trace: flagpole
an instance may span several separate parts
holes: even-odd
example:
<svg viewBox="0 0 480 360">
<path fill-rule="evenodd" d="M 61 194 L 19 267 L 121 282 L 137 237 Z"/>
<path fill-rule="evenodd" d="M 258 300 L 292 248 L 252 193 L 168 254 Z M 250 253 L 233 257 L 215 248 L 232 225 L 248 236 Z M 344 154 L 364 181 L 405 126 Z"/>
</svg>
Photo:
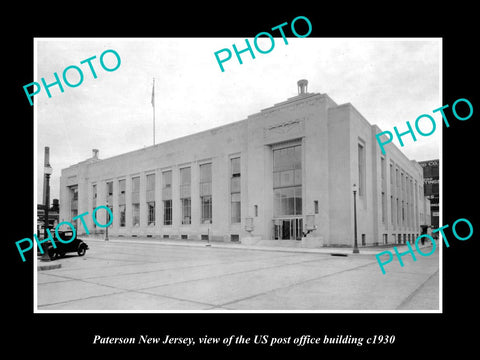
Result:
<svg viewBox="0 0 480 360">
<path fill-rule="evenodd" d="M 155 101 L 154 94 L 155 82 L 155 78 L 153 78 L 152 98 L 153 114 L 153 145 L 155 145 Z"/>
</svg>

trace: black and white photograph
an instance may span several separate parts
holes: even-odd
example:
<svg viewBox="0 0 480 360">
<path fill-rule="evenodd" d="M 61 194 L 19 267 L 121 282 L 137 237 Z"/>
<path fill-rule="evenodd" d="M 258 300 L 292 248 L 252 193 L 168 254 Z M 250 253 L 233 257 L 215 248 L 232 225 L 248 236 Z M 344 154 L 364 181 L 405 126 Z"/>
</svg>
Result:
<svg viewBox="0 0 480 360">
<path fill-rule="evenodd" d="M 5 351 L 32 351 L 37 358 L 75 356 L 101 357 L 172 358 L 223 356 L 343 358 L 369 356 L 430 357 L 454 351 L 459 354 L 474 353 L 477 332 L 469 325 L 475 318 L 478 241 L 478 219 L 475 163 L 479 106 L 478 99 L 474 10 L 464 4 L 423 8 L 417 4 L 316 4 L 255 4 L 182 4 L 179 12 L 173 4 L 104 4 L 74 4 L 70 7 L 33 3 L 16 12 L 9 10 L 4 55 L 6 63 L 4 150 L 4 247 Z"/>
<path fill-rule="evenodd" d="M 393 39 L 383 38 L 275 38 L 264 36 L 253 41 L 237 38 L 163 39 L 36 39 L 37 78 L 44 73 L 43 93 L 35 94 L 37 134 L 37 232 L 48 238 L 45 222 L 48 205 L 48 228 L 53 235 L 58 227 L 68 244 L 45 242 L 37 253 L 36 311 L 364 311 L 440 311 L 440 261 L 438 248 L 439 188 L 438 170 L 442 134 L 428 118 L 415 121 L 424 112 L 442 122 L 441 113 L 432 114 L 441 104 L 442 41 L 438 38 Z M 220 52 L 238 54 L 223 63 L 211 54 L 228 47 Z M 398 135 L 389 143 L 376 135 L 386 130 Z M 428 164 L 436 164 L 434 181 Z M 409 134 L 406 119 L 415 127 Z M 54 84 L 54 72 L 63 76 Z M 274 48 L 268 55 L 257 51 Z"/>
</svg>

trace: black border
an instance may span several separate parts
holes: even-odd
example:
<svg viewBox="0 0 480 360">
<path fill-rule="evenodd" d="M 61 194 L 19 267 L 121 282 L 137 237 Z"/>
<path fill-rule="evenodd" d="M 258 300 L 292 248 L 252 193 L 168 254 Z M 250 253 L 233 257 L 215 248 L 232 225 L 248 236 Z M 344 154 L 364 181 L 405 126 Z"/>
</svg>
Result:
<svg viewBox="0 0 480 360">
<path fill-rule="evenodd" d="M 160 356 L 167 351 L 176 355 L 211 352 L 260 353 L 272 352 L 276 353 L 353 354 L 438 355 L 445 349 L 461 349 L 466 352 L 475 345 L 475 332 L 469 322 L 476 310 L 476 259 L 478 248 L 478 216 L 471 205 L 476 202 L 475 173 L 476 130 L 480 109 L 475 83 L 478 75 L 474 28 L 478 23 L 473 18 L 474 8 L 459 3 L 425 9 L 403 3 L 385 5 L 385 9 L 360 3 L 354 7 L 342 3 L 336 10 L 322 3 L 286 7 L 283 3 L 267 4 L 263 10 L 245 3 L 211 5 L 203 4 L 196 10 L 188 3 L 180 10 L 157 3 L 136 4 L 135 8 L 126 8 L 126 4 L 116 3 L 101 11 L 97 4 L 69 8 L 64 7 L 36 9 L 31 7 L 14 12 L 13 29 L 6 30 L 8 52 L 2 59 L 8 61 L 6 101 L 7 115 L 4 127 L 4 139 L 15 138 L 4 147 L 4 157 L 14 168 L 5 172 L 5 187 L 7 195 L 5 218 L 6 238 L 3 247 L 7 260 L 4 270 L 4 294 L 8 302 L 7 313 L 12 314 L 7 322 L 5 344 L 13 350 L 31 349 L 54 356 L 64 350 L 81 349 L 80 354 L 111 355 L 136 355 L 144 351 Z M 33 37 L 199 37 L 210 36 L 250 38 L 261 32 L 300 15 L 308 17 L 313 27 L 311 37 L 443 37 L 443 104 L 451 104 L 459 98 L 466 98 L 473 104 L 474 116 L 467 121 L 456 121 L 449 108 L 446 113 L 451 120 L 449 129 L 443 128 L 442 196 L 443 224 L 451 224 L 459 218 L 469 218 L 475 229 L 473 238 L 463 242 L 454 239 L 449 231 L 450 248 L 443 248 L 444 314 L 131 314 L 33 314 L 33 261 L 21 262 L 14 242 L 25 237 L 31 237 L 33 213 L 33 109 L 28 105 L 22 86 L 33 81 Z M 365 337 L 376 334 L 392 334 L 396 336 L 394 345 L 370 346 L 272 347 L 243 345 L 227 348 L 222 346 L 168 347 L 128 345 L 93 346 L 93 335 L 98 333 L 108 336 L 126 336 L 137 337 L 141 334 L 160 336 L 167 334 L 182 336 L 217 336 L 269 334 L 283 337 L 307 334 L 314 336 L 348 334 Z"/>
</svg>

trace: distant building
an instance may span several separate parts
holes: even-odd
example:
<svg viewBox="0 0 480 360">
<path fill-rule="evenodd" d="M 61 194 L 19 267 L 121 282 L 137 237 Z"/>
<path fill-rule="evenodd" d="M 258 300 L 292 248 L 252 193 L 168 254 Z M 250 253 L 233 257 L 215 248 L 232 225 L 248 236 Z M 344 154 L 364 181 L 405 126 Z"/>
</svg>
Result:
<svg viewBox="0 0 480 360">
<path fill-rule="evenodd" d="M 53 199 L 51 208 L 50 206 L 48 217 L 49 219 L 49 228 L 54 230 L 59 221 L 59 199 Z M 37 234 L 43 235 L 44 224 L 45 220 L 45 204 L 37 204 Z"/>
<path fill-rule="evenodd" d="M 423 169 L 424 183 L 424 197 L 430 200 L 431 216 L 431 223 L 433 228 L 439 228 L 439 159 L 430 160 L 419 162 Z"/>
<path fill-rule="evenodd" d="M 356 184 L 358 244 L 362 246 L 413 241 L 421 232 L 421 226 L 429 224 L 423 186 L 424 182 L 422 168 L 415 160 L 409 160 L 393 143 L 386 145 L 387 154 L 383 156 L 374 135 L 382 131 L 375 125 L 371 125 L 350 103 L 338 105 L 327 94 L 307 93 L 306 80 L 298 82 L 298 95 L 236 122 L 102 160 L 95 149 L 91 158 L 62 170 L 60 185 L 60 221 L 70 221 L 79 214 L 93 211 L 97 206 L 108 204 L 114 215 L 108 234 L 119 236 L 150 236 L 174 238 L 253 242 L 262 239 L 272 241 L 300 241 L 307 246 L 353 246 L 354 236 L 354 214 L 353 185 Z M 99 231 L 89 215 L 83 218 L 90 232 Z M 99 210 L 99 223 L 106 223 L 106 213 Z M 79 233 L 85 230 L 77 218 L 75 225 Z"/>
</svg>

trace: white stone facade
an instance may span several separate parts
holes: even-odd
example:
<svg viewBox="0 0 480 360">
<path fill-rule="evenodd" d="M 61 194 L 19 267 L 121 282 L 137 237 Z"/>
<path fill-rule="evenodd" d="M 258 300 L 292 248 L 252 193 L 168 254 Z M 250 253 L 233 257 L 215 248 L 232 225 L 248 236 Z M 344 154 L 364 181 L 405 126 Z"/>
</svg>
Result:
<svg viewBox="0 0 480 360">
<path fill-rule="evenodd" d="M 229 241 L 260 239 L 266 240 L 303 239 L 306 246 L 353 246 L 353 187 L 356 183 L 358 246 L 413 241 L 421 232 L 421 225 L 428 225 L 426 200 L 423 195 L 423 171 L 417 162 L 408 159 L 392 144 L 388 146 L 386 156 L 382 155 L 375 138 L 380 129 L 371 125 L 350 103 L 338 105 L 326 94 L 304 93 L 303 86 L 298 95 L 237 122 L 106 159 L 99 160 L 97 151 L 92 158 L 62 170 L 60 197 L 60 221 L 71 221 L 75 215 L 93 211 L 96 206 L 108 204 L 113 210 L 113 224 L 108 228 L 111 235 L 164 237 Z M 85 221 L 90 232 L 104 230 L 94 226 L 91 216 L 86 216 Z M 201 169 L 203 164 L 211 164 L 211 183 Z M 75 225 L 80 235 L 85 230 L 78 219 Z M 99 223 L 105 223 L 104 212 L 99 211 Z M 121 180 L 125 180 L 125 193 L 121 194 Z M 162 174 L 171 170 L 171 181 Z M 181 176 L 181 169 L 189 167 L 188 171 Z M 108 196 L 110 181 L 112 194 Z M 154 204 L 155 212 L 149 210 Z"/>
</svg>

